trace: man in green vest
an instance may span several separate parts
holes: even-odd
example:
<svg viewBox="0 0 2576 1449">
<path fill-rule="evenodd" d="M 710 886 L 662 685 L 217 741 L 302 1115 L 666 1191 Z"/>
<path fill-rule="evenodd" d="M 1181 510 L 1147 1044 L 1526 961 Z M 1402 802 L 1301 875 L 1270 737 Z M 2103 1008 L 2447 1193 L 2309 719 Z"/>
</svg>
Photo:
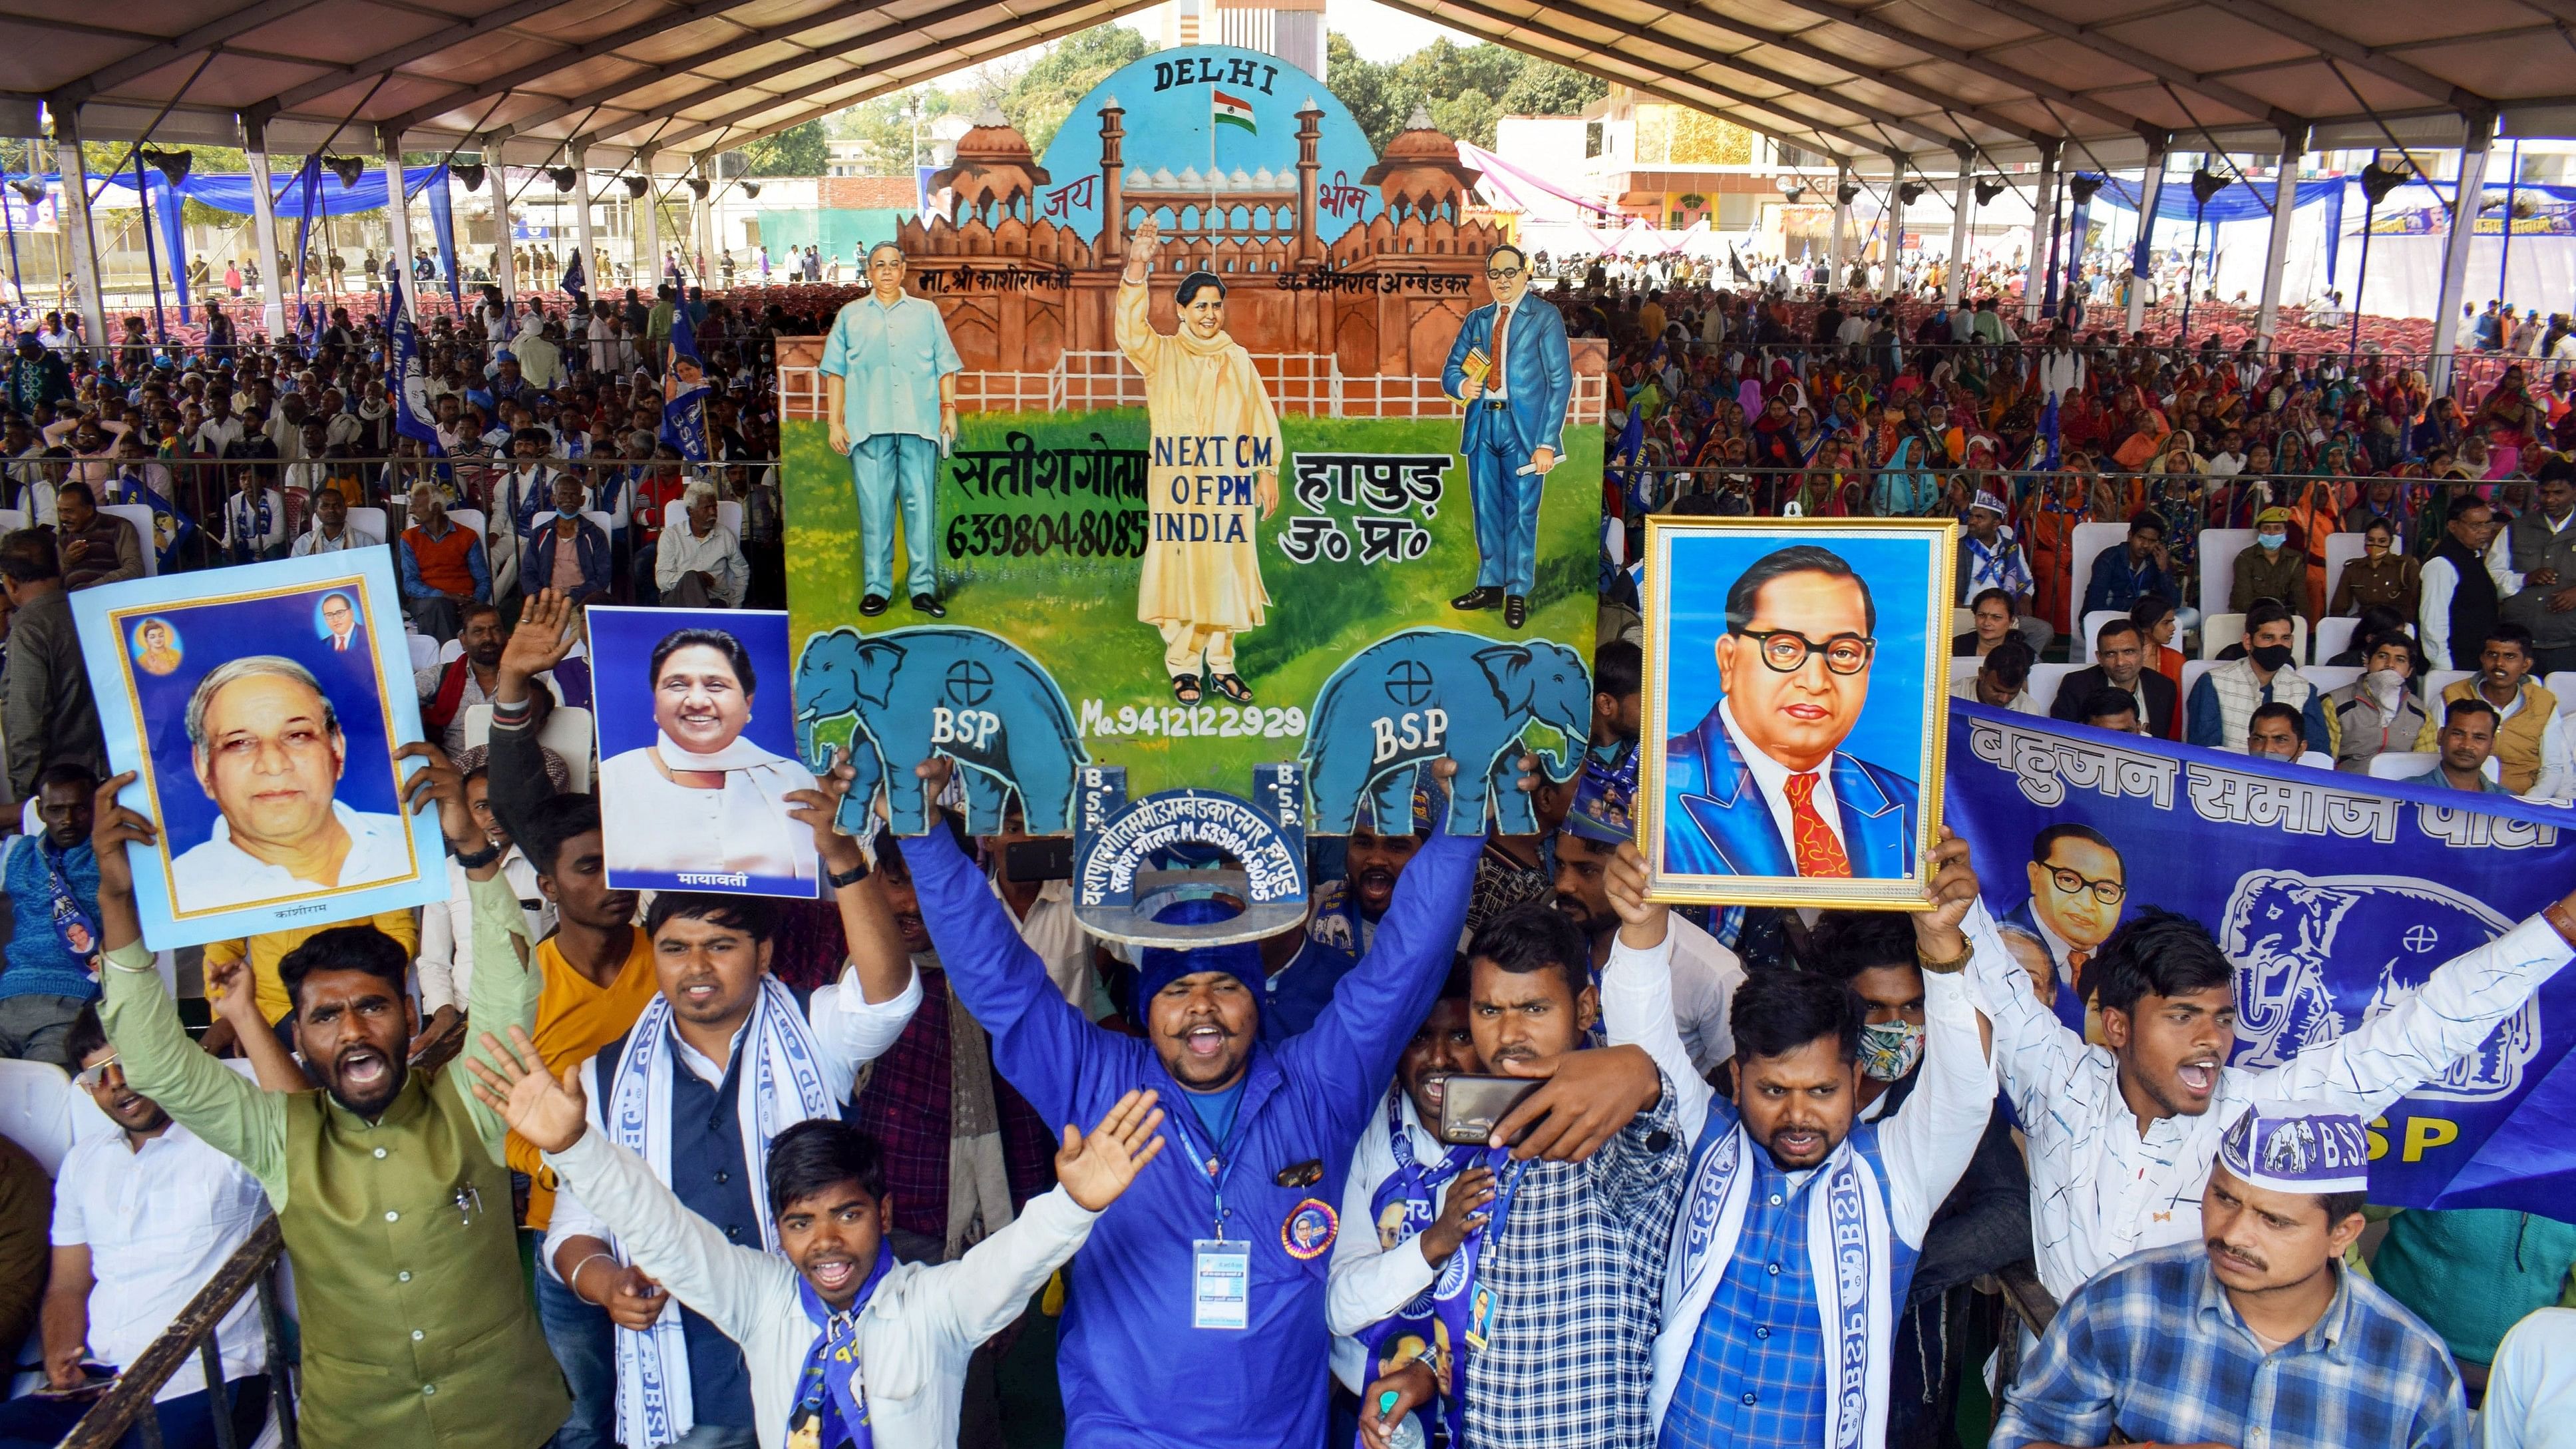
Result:
<svg viewBox="0 0 2576 1449">
<path fill-rule="evenodd" d="M 318 1090 L 264 1091 L 192 1045 L 141 941 L 126 846 L 154 847 L 156 826 L 116 800 L 132 773 L 109 780 L 96 797 L 93 843 L 100 862 L 99 907 L 107 962 L 101 1016 L 129 1083 L 198 1137 L 245 1164 L 276 1208 L 298 1287 L 302 1345 L 301 1437 L 322 1449 L 534 1449 L 565 1420 L 570 1399 L 537 1323 L 517 1249 L 501 1119 L 474 1099 L 463 1070 L 411 1070 L 406 1059 L 418 1014 L 404 992 L 408 952 L 367 924 L 324 930 L 284 957 L 279 970 L 293 1006 L 294 1042 Z M 405 787 L 407 811 L 436 801 L 446 839 L 469 880 L 475 944 L 469 1018 L 487 1031 L 531 1027 L 542 978 L 528 969 L 524 918 L 492 847 L 467 810 L 460 776 L 436 747 L 413 743 L 398 753 L 426 762 Z"/>
</svg>

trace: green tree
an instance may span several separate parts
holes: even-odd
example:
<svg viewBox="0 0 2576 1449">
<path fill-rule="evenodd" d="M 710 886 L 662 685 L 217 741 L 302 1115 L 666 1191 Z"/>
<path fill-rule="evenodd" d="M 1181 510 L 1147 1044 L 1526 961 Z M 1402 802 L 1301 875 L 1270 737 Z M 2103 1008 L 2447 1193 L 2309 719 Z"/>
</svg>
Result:
<svg viewBox="0 0 2576 1449">
<path fill-rule="evenodd" d="M 828 170 L 829 146 L 823 121 L 815 118 L 743 147 L 751 176 L 821 177 Z"/>
<path fill-rule="evenodd" d="M 1499 98 L 1501 113 L 1512 115 L 1578 115 L 1591 103 L 1607 95 L 1607 83 L 1596 77 L 1531 55 L 1523 55 L 1517 71 Z"/>
<path fill-rule="evenodd" d="M 835 133 L 843 139 L 860 141 L 867 146 L 869 171 L 880 175 L 902 174 L 913 163 L 915 132 L 913 108 L 918 101 L 922 126 L 959 108 L 957 99 L 946 91 L 927 87 L 880 97 L 832 117 Z"/>
<path fill-rule="evenodd" d="M 1041 157 L 1082 96 L 1119 69 L 1149 52 L 1151 47 L 1142 34 L 1126 26 L 1110 24 L 1083 31 L 1054 45 L 1017 77 L 999 99 L 999 108 L 1028 142 L 1033 152 Z"/>
<path fill-rule="evenodd" d="M 1328 87 L 1352 116 L 1374 149 L 1381 149 L 1400 128 L 1406 114 L 1394 92 L 1394 66 L 1371 62 L 1361 57 L 1347 36 L 1339 32 L 1327 33 L 1327 65 Z"/>
<path fill-rule="evenodd" d="M 1434 126 L 1455 140 L 1462 140 L 1487 149 L 1493 146 L 1501 110 L 1486 93 L 1476 90 L 1467 90 L 1455 96 L 1432 102 L 1429 109 Z"/>
</svg>

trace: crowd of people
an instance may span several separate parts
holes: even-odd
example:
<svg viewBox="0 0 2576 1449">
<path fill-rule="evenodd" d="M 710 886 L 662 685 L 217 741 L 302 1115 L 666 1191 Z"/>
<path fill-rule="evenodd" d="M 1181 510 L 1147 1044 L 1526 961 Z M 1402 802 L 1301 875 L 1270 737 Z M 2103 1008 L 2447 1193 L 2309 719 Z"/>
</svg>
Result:
<svg viewBox="0 0 2576 1449">
<path fill-rule="evenodd" d="M 1642 651 L 1619 635 L 1635 578 L 1609 559 L 1587 758 L 1562 785 L 1528 773 L 1538 834 L 1453 835 L 1437 789 L 1320 850 L 1306 918 L 1239 945 L 1125 948 L 1084 932 L 1066 882 L 942 808 L 922 836 L 844 833 L 845 763 L 790 797 L 825 886 L 815 901 L 610 889 L 600 803 L 539 737 L 552 708 L 590 702 L 583 610 L 604 601 L 730 607 L 778 602 L 777 396 L 766 342 L 829 321 L 772 304 L 755 317 L 674 287 L 567 318 L 500 299 L 424 338 L 438 457 L 389 426 L 381 330 L 339 314 L 314 337 L 80 354 L 28 333 L 0 379 L 22 527 L 1 540 L 8 779 L 33 818 L 0 859 L 13 925 L 0 978 L 0 1053 L 61 1064 L 115 1125 L 46 1171 L 0 1138 L 0 1343 L 35 1335 L 49 1392 L 0 1402 L 0 1444 L 52 1443 L 273 1214 L 293 1273 L 299 1434 L 315 1444 L 721 1449 L 1027 1443 L 1029 1404 L 1073 1445 L 1948 1446 L 1990 1402 L 1994 1445 L 2223 1444 L 2243 1449 L 2566 1444 L 2576 1226 L 2519 1211 L 2386 1211 L 2366 1202 L 2368 1123 L 2469 1054 L 2576 956 L 2576 894 L 2435 971 L 2413 999 L 2269 1072 L 2234 1068 L 2235 969 L 2204 927 L 2125 895 L 2088 830 L 2045 831 L 2027 861 L 1977 859 L 1953 836 L 1927 862 L 1923 911 L 1675 910 L 1650 900 L 1634 833 Z M 1839 302 L 1567 284 L 1558 294 L 1578 334 L 1606 338 L 1619 449 L 1604 512 L 1957 516 L 1974 696 L 2022 708 L 2032 665 L 2101 604 L 2089 667 L 2053 699 L 2059 717 L 2339 766 L 2430 737 L 2450 787 L 2576 796 L 2555 701 L 2531 681 L 2575 641 L 2518 621 L 2576 586 L 2570 382 L 2505 382 L 2466 415 L 2378 361 L 2221 353 L 2055 331 L 2025 343 L 1990 303 L 1918 320 Z M 66 594 L 141 570 L 389 545 L 414 628 L 456 651 L 416 677 L 427 731 L 403 806 L 438 817 L 451 891 L 441 906 L 221 943 L 197 962 L 215 1021 L 198 1039 L 141 937 L 128 854 L 160 839 L 108 774 Z M 216 1383 L 191 1359 L 158 1390 L 162 1444 L 257 1429 L 279 1375 L 247 1300 L 217 1330 Z M 2180 689 L 2198 533 L 2252 527 L 2237 653 Z M 660 442 L 662 341 L 685 314 L 714 385 L 703 464 Z M 2360 681 L 2319 695 L 2296 673 L 2299 630 L 2351 605 Z M 2125 525 L 2072 598 L 2072 524 Z M 114 504 L 156 501 L 206 537 L 139 537 Z M 2323 538 L 2357 530 L 2377 547 L 2326 596 Z M 2431 700 L 2405 686 L 2475 642 L 2480 671 Z M 2028 875 L 2033 905 L 1998 920 L 1979 883 Z M 1161 924 L 1221 922 L 1223 899 L 1186 899 Z M 956 800 L 937 760 L 918 768 L 927 799 Z M 460 719 L 488 705 L 489 743 L 468 749 Z"/>
</svg>

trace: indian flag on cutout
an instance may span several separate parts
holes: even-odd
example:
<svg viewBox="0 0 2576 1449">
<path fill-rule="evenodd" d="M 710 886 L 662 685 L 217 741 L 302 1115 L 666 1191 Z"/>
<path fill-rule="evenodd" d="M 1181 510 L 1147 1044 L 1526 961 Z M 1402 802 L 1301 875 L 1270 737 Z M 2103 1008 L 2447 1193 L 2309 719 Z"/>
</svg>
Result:
<svg viewBox="0 0 2576 1449">
<path fill-rule="evenodd" d="M 1212 124 L 1232 124 L 1257 136 L 1257 127 L 1252 106 L 1249 102 L 1212 87 Z"/>
</svg>

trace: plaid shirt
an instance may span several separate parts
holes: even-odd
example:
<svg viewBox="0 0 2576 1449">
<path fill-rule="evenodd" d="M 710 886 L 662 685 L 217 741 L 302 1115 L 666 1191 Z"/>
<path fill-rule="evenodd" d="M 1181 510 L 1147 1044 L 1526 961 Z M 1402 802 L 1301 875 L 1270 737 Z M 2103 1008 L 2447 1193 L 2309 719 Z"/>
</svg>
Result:
<svg viewBox="0 0 2576 1449">
<path fill-rule="evenodd" d="M 2382 1289 L 2337 1267 L 2338 1292 L 2315 1326 L 2294 1343 L 2267 1353 L 2236 1313 L 2196 1241 L 2140 1252 L 2091 1280 L 2068 1298 L 2021 1380 L 2014 1385 L 1991 1442 L 1993 1449 L 2016 1449 L 2031 1443 L 2098 1444 L 2115 1428 L 2135 1441 L 2162 1443 L 2216 1442 L 2256 1449 L 2447 1449 L 2467 1443 L 2468 1425 L 2459 1381 L 2444 1343 Z"/>
<path fill-rule="evenodd" d="M 1660 1429 L 1658 1443 L 1668 1449 L 1690 1446 L 1781 1446 L 1786 1449 L 1825 1444 L 1830 1429 L 1827 1376 L 1828 1354 L 1808 1238 L 1810 1212 L 1823 1210 L 1813 1189 L 1821 1172 L 1784 1173 L 1764 1150 L 1749 1153 L 1748 1202 L 1739 1241 L 1708 1304 Z M 1891 1308 L 1903 1305 L 1919 1251 L 1899 1236 L 1888 1242 Z M 1878 1151 L 1876 1123 L 1855 1130 L 1852 1139 L 1887 1192 L 1888 1165 Z"/>
<path fill-rule="evenodd" d="M 1466 1440 L 1471 1449 L 1643 1449 L 1655 1442 L 1648 1411 L 1651 1348 L 1660 1323 L 1662 1283 L 1672 1223 L 1685 1184 L 1689 1150 L 1680 1130 L 1673 1086 L 1667 1077 L 1659 1099 L 1585 1163 L 1534 1162 L 1526 1169 L 1497 1240 L 1479 1267 L 1498 1300 L 1489 1346 L 1466 1359 Z"/>
<path fill-rule="evenodd" d="M 844 1119 L 866 1131 L 881 1147 L 894 1227 L 944 1241 L 949 1228 L 952 1060 L 948 980 L 945 970 L 926 965 L 918 970 L 923 999 L 893 1046 L 873 1063 L 865 1082 L 844 1111 Z M 1001 1128 L 1007 1184 L 1015 1212 L 1050 1185 L 1056 1137 L 997 1069 L 991 1084 Z"/>
</svg>

